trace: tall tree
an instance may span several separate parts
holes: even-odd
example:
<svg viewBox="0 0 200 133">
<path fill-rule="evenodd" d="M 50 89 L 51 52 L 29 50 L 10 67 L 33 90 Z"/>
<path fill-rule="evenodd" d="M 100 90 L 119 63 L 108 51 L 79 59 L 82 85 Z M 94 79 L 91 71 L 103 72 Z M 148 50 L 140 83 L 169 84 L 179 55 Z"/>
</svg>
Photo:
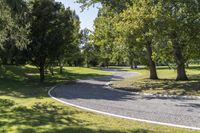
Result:
<svg viewBox="0 0 200 133">
<path fill-rule="evenodd" d="M 148 64 L 150 72 L 150 79 L 158 79 L 155 60 L 153 60 L 153 54 L 154 34 L 156 33 L 155 28 L 155 22 L 157 15 L 157 13 L 160 9 L 159 3 L 151 1 L 152 0 L 143 0 L 139 1 L 136 1 L 119 15 L 119 19 L 118 17 L 119 23 L 115 26 L 118 27 L 118 31 L 122 33 L 124 37 L 129 38 L 129 42 L 132 35 L 132 42 L 136 42 L 135 43 L 131 45 L 137 44 L 134 46 L 139 46 L 141 51 L 144 47 L 145 48 L 147 53 L 146 56 L 148 60 Z"/>
<path fill-rule="evenodd" d="M 80 48 L 80 37 L 81 39 L 80 30 L 80 21 L 78 16 L 75 11 L 72 11 L 71 13 L 70 32 L 69 30 L 70 35 L 64 34 L 66 35 L 66 39 L 65 37 L 67 44 L 65 49 L 64 60 L 64 64 L 67 63 L 69 65 L 74 66 L 78 65 L 78 60 L 80 59 L 81 53 L 79 46 Z"/>
<path fill-rule="evenodd" d="M 45 78 L 45 72 L 44 74 L 45 69 L 49 64 L 52 58 L 52 54 L 54 54 L 54 50 L 56 55 L 58 50 L 60 46 L 60 41 L 61 37 L 59 31 L 58 33 L 58 29 L 60 26 L 59 15 L 63 8 L 61 7 L 63 7 L 60 3 L 56 2 L 53 0 L 35 0 L 32 4 L 32 10 L 30 16 L 31 14 L 32 19 L 30 23 L 31 23 L 31 29 L 30 38 L 31 42 L 28 48 L 29 48 L 30 58 L 31 62 L 38 67 L 40 74 L 40 81 L 43 82 Z"/>
<path fill-rule="evenodd" d="M 92 62 L 95 56 L 94 53 L 95 47 L 91 38 L 92 34 L 92 32 L 88 29 L 86 28 L 82 30 L 81 33 L 81 47 L 82 53 L 84 57 L 84 63 L 86 67 L 89 67 L 91 62 Z"/>
<path fill-rule="evenodd" d="M 199 24 L 200 26 L 200 19 L 199 21 L 200 15 L 200 2 L 199 2 L 195 0 L 186 1 L 182 0 L 176 1 L 168 0 L 170 1 L 163 1 L 162 4 L 162 12 L 161 12 L 159 17 L 160 25 L 160 30 L 161 28 L 163 35 L 167 38 L 168 38 L 172 45 L 173 53 L 177 67 L 177 76 L 176 80 L 188 80 L 185 69 L 185 64 L 190 57 L 192 57 L 193 53 L 199 53 L 196 50 L 197 42 L 199 41 L 200 29 Z"/>
<path fill-rule="evenodd" d="M 29 29 L 27 15 L 28 10 L 26 2 L 22 0 L 18 0 L 17 6 L 11 2 L 15 2 L 12 0 L 3 0 L 1 1 L 0 2 L 0 10 L 1 14 L 0 23 L 0 48 L 2 52 L 5 52 L 5 49 L 9 47 L 7 46 L 11 46 L 13 48 L 12 50 L 16 49 L 15 50 L 19 49 L 20 50 L 26 48 L 26 47 L 29 42 L 27 37 L 29 32 Z M 15 9 L 18 7 L 21 7 L 17 9 L 19 10 Z"/>
<path fill-rule="evenodd" d="M 97 46 L 99 46 L 99 54 L 100 64 L 101 64 L 108 67 L 112 60 L 119 60 L 118 52 L 114 54 L 113 51 L 113 46 L 115 42 L 115 31 L 114 26 L 112 20 L 115 13 L 113 12 L 116 12 L 112 10 L 110 6 L 103 5 L 101 9 L 99 10 L 98 17 L 95 19 L 94 24 L 94 30 L 95 28 L 94 35 L 94 41 Z M 116 49 L 115 50 L 116 52 Z M 113 54 L 115 55 L 112 55 Z"/>
<path fill-rule="evenodd" d="M 75 61 L 77 59 L 77 55 L 80 53 L 79 46 L 80 34 L 79 36 L 80 24 L 79 17 L 77 16 L 75 12 L 70 10 L 70 8 L 66 8 L 68 9 L 63 10 L 61 14 L 60 15 L 60 20 L 59 20 L 61 24 L 59 28 L 57 29 L 58 31 L 56 32 L 60 33 L 60 37 L 62 37 L 59 39 L 60 43 L 60 49 L 58 49 L 56 58 L 57 58 L 59 66 L 60 66 L 60 72 L 62 75 L 63 71 L 63 66 L 67 63 Z"/>
</svg>

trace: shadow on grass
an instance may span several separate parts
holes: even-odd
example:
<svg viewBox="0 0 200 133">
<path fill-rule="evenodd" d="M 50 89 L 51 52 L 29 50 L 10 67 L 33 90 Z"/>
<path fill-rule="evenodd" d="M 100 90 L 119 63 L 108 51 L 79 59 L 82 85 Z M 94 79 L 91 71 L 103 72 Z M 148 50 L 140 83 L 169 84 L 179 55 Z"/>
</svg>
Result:
<svg viewBox="0 0 200 133">
<path fill-rule="evenodd" d="M 154 93 L 160 94 L 164 94 L 181 95 L 200 95 L 200 75 L 190 75 L 189 78 L 191 80 L 187 81 L 176 81 L 172 79 L 161 79 L 157 80 L 143 79 L 136 80 L 131 83 L 131 86 L 122 88 L 117 88 L 125 90 L 138 92 L 147 91 Z"/>
<path fill-rule="evenodd" d="M 39 81 L 39 75 L 37 75 L 38 71 L 36 68 L 27 67 L 23 66 L 7 66 L 3 68 L 0 68 L 0 95 L 4 95 L 9 96 L 24 98 L 33 97 L 40 98 L 48 96 L 47 94 L 48 88 L 56 84 L 65 82 L 68 80 L 72 80 L 98 76 L 100 74 L 83 74 L 73 73 L 69 71 L 64 70 L 64 72 L 62 75 L 56 74 L 53 76 L 50 74 L 48 74 L 47 73 L 45 82 L 42 85 Z M 33 75 L 27 75 L 27 73 L 31 74 Z M 58 72 L 58 69 L 56 69 L 56 72 Z"/>
<path fill-rule="evenodd" d="M 189 80 L 190 81 L 176 81 L 173 79 L 172 78 L 174 73 L 169 73 L 173 71 L 164 71 L 166 70 L 170 69 L 169 68 L 165 66 L 162 66 L 157 68 L 158 71 L 162 73 L 160 74 L 164 76 L 162 77 L 168 77 L 168 79 L 163 79 L 155 80 L 145 79 L 144 77 L 140 78 L 133 79 L 131 82 L 130 80 L 128 81 L 122 82 L 113 86 L 115 88 L 129 91 L 140 92 L 144 92 L 158 94 L 162 94 L 181 95 L 196 95 L 200 96 L 200 74 L 195 74 L 195 72 L 199 72 L 196 70 L 200 70 L 200 66 L 190 66 L 190 67 L 186 69 L 191 71 L 192 72 L 188 74 Z"/>
<path fill-rule="evenodd" d="M 48 103 L 37 103 L 32 106 L 29 108 L 28 108 L 25 106 L 17 106 L 14 102 L 14 101 L 6 99 L 0 99 L 0 106 L 1 104 L 0 111 L 1 119 L 0 119 L 0 125 L 3 129 L 3 127 L 19 126 L 32 127 L 33 129 L 39 127 L 44 127 L 48 125 L 54 124 L 56 126 L 55 127 L 60 125 L 73 126 L 87 126 L 89 122 L 85 121 L 79 120 L 73 117 L 74 114 L 77 114 L 82 112 L 65 110 L 61 107 L 63 106 L 54 106 L 52 102 L 52 104 Z M 5 122 L 3 121 L 1 121 L 1 120 L 5 119 L 9 120 Z"/>
<path fill-rule="evenodd" d="M 98 130 L 96 130 L 92 129 L 94 130 L 87 128 L 65 128 L 61 130 L 54 130 L 47 133 L 127 133 L 125 132 L 114 130 L 102 130 L 104 129 L 100 130 L 102 129 Z M 126 132 L 133 133 L 148 133 L 149 131 L 143 129 L 140 129 L 132 131 L 128 131 Z"/>
<path fill-rule="evenodd" d="M 97 129 L 93 129 L 85 128 L 89 126 L 94 126 L 95 128 L 95 122 L 93 123 L 89 122 L 85 120 L 78 119 L 75 115 L 82 113 L 84 113 L 74 110 L 68 110 L 63 108 L 63 106 L 54 106 L 53 103 L 37 103 L 32 106 L 28 108 L 24 106 L 18 106 L 14 101 L 6 99 L 0 99 L 0 118 L 1 116 L 0 123 L 0 132 L 9 132 L 7 131 L 13 128 L 11 127 L 17 127 L 16 129 L 14 128 L 15 132 L 25 133 L 29 132 L 30 133 L 42 132 L 57 133 L 67 133 L 65 132 L 74 133 L 121 133 L 123 132 L 106 129 L 108 130 L 101 129 L 100 131 L 97 127 Z M 146 133 L 149 131 L 141 129 L 136 130 L 130 131 L 132 133 Z"/>
</svg>

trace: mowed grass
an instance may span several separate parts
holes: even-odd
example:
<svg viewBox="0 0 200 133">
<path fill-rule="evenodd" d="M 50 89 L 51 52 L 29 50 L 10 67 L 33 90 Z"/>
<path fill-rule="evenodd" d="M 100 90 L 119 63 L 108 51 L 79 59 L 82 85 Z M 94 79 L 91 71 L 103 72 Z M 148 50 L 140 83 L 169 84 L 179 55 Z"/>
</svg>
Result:
<svg viewBox="0 0 200 133">
<path fill-rule="evenodd" d="M 47 95 L 48 90 L 52 86 L 66 81 L 90 77 L 101 75 L 108 75 L 113 74 L 96 69 L 89 68 L 71 67 L 66 67 L 63 75 L 55 74 L 55 76 L 51 76 L 50 74 L 47 74 L 47 78 L 45 83 L 41 84 L 39 83 L 39 79 L 38 72 L 36 68 L 31 66 L 6 66 L 0 69 L 0 133 L 47 133 L 45 132 L 53 133 L 125 133 L 177 133 L 200 132 L 187 129 L 183 129 L 171 127 L 157 125 L 133 121 L 116 118 L 111 117 L 93 113 L 74 108 L 60 103 L 54 100 Z M 54 71 L 58 73 L 58 68 Z"/>
<path fill-rule="evenodd" d="M 115 88 L 120 89 L 124 89 L 130 91 L 140 92 L 144 93 L 159 94 L 178 95 L 189 95 L 200 96 L 200 66 L 198 65 L 193 65 L 186 69 L 187 74 L 189 78 L 189 81 L 175 81 L 176 75 L 176 70 L 170 69 L 167 67 L 158 67 L 157 73 L 158 71 L 159 80 L 152 80 L 148 79 L 149 75 L 149 71 L 145 68 L 141 68 L 133 70 L 127 69 L 122 69 L 128 71 L 133 71 L 141 73 L 142 74 L 132 78 L 131 78 L 120 81 L 113 82 L 112 86 Z"/>
</svg>

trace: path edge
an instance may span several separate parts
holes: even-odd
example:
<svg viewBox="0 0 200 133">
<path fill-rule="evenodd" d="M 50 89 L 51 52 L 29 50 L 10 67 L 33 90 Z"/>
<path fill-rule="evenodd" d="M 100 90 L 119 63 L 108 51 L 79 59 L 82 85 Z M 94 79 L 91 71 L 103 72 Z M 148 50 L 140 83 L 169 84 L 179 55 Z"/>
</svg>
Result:
<svg viewBox="0 0 200 133">
<path fill-rule="evenodd" d="M 81 106 L 69 103 L 65 101 L 63 101 L 55 97 L 51 94 L 51 90 L 52 91 L 58 86 L 55 86 L 51 87 L 48 91 L 48 95 L 53 99 L 66 105 L 70 105 L 70 106 L 74 107 L 88 111 L 93 112 L 100 114 L 114 117 L 123 119 L 132 120 L 140 122 L 144 122 L 147 123 L 160 125 L 165 126 L 169 126 L 177 128 L 182 128 L 194 130 L 200 130 L 200 128 L 187 126 L 181 125 L 179 125 L 168 123 L 159 122 L 153 121 L 142 119 L 135 118 L 131 117 L 128 117 L 120 115 L 113 114 L 101 111 L 100 111 L 93 109 L 88 108 Z"/>
</svg>

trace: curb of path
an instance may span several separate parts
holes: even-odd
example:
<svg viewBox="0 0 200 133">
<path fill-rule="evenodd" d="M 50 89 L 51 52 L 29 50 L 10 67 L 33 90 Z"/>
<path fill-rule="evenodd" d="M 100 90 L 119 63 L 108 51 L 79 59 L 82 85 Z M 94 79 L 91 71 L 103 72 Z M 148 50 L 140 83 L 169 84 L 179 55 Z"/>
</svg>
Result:
<svg viewBox="0 0 200 133">
<path fill-rule="evenodd" d="M 169 126 L 178 128 L 182 128 L 194 130 L 200 130 L 200 128 L 195 127 L 191 127 L 182 125 L 178 125 L 169 123 L 165 123 L 161 122 L 153 121 L 142 119 L 135 118 L 131 117 L 128 117 L 120 115 L 113 114 L 101 111 L 100 111 L 93 109 L 88 108 L 73 104 L 69 103 L 65 101 L 63 101 L 51 95 L 51 91 L 52 91 L 57 87 L 59 86 L 54 86 L 50 88 L 48 92 L 48 95 L 53 99 L 64 104 L 74 107 L 88 111 L 94 112 L 97 113 L 104 115 L 110 116 L 123 119 L 132 120 L 142 122 L 153 124 L 155 124 L 165 126 Z"/>
</svg>

